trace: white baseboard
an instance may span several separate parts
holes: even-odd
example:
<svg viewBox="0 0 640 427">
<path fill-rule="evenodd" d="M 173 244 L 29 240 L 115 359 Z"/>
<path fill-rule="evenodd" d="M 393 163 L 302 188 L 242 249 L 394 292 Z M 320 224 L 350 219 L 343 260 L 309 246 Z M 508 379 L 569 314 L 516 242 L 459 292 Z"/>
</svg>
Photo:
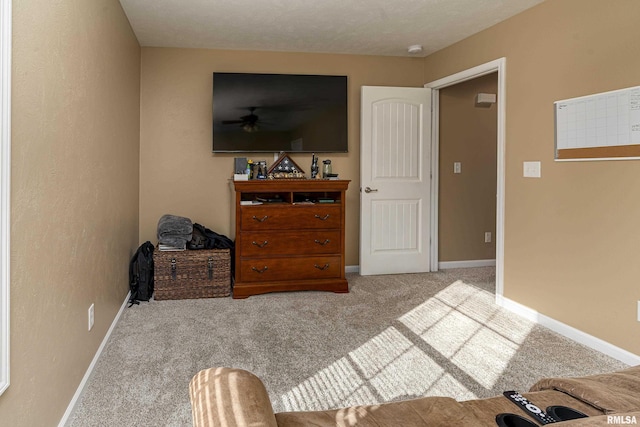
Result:
<svg viewBox="0 0 640 427">
<path fill-rule="evenodd" d="M 439 269 L 466 268 L 475 267 L 496 266 L 496 259 L 491 259 L 489 260 L 480 260 L 458 261 L 442 262 L 438 263 Z M 359 273 L 360 269 L 359 265 L 354 265 L 350 266 L 345 266 L 345 273 Z"/>
<path fill-rule="evenodd" d="M 485 260 L 478 260 L 456 261 L 447 261 L 438 263 L 438 268 L 441 269 L 466 268 L 475 267 L 481 267 L 496 266 L 496 259 L 487 259 Z"/>
<path fill-rule="evenodd" d="M 537 312 L 537 311 L 499 295 L 496 295 L 496 303 L 500 306 L 536 323 L 548 328 L 570 339 L 632 366 L 640 365 L 640 356 L 623 349 L 591 335 Z"/>
<path fill-rule="evenodd" d="M 130 292 L 129 292 L 114 319 L 103 340 L 78 387 L 63 416 L 58 425 L 58 427 L 63 427 L 66 425 L 74 411 L 75 407 L 79 400 L 98 360 L 111 334 L 123 312 L 125 307 L 126 307 L 130 297 Z"/>
</svg>

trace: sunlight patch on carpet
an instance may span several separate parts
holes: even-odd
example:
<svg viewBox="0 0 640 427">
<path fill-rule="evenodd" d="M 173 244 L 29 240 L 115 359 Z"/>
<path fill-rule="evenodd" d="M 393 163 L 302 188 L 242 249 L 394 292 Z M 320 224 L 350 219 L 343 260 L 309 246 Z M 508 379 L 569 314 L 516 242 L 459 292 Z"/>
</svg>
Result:
<svg viewBox="0 0 640 427">
<path fill-rule="evenodd" d="M 348 355 L 375 392 L 385 401 L 418 397 L 427 393 L 432 394 L 437 390 L 442 392 L 442 384 L 448 387 L 455 386 L 457 391 L 467 391 L 466 398 L 476 398 L 464 386 L 452 377 L 435 361 L 427 354 L 415 345 L 394 327 L 390 327 Z M 421 368 L 416 370 L 416 365 Z"/>
<path fill-rule="evenodd" d="M 508 314 L 498 308 L 494 303 L 494 295 L 460 281 L 457 281 L 398 319 L 439 353 L 449 359 L 474 381 L 486 389 L 490 389 L 500 377 L 524 340 L 533 328 L 534 324 L 517 316 Z"/>
<path fill-rule="evenodd" d="M 285 411 L 318 410 L 336 406 L 345 401 L 364 402 L 376 399 L 368 386 L 345 356 L 290 390 L 280 397 Z"/>
<path fill-rule="evenodd" d="M 435 295 L 398 318 L 399 325 L 405 325 L 406 330 L 391 326 L 280 397 L 286 411 L 327 409 L 341 405 L 353 405 L 369 402 L 391 401 L 430 395 L 454 396 L 459 400 L 476 399 L 471 386 L 491 389 L 505 370 L 533 327 L 533 323 L 498 308 L 491 293 L 460 281 L 456 281 Z"/>
</svg>

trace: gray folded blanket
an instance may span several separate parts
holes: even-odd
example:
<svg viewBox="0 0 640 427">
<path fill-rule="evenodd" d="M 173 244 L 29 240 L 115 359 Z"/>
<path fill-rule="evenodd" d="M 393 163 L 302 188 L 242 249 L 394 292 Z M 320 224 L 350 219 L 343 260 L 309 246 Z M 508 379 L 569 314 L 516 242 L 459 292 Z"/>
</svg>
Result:
<svg viewBox="0 0 640 427">
<path fill-rule="evenodd" d="M 193 223 L 189 218 L 166 214 L 161 217 L 158 223 L 157 232 L 157 236 L 159 243 L 182 248 L 186 247 L 186 243 L 190 241 L 192 237 L 193 227 Z"/>
</svg>

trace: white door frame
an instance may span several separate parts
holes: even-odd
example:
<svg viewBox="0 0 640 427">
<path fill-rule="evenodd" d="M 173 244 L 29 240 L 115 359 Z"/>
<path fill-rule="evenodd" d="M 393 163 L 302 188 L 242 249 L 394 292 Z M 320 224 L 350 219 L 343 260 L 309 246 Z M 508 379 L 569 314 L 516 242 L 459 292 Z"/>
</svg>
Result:
<svg viewBox="0 0 640 427">
<path fill-rule="evenodd" d="M 0 0 L 0 70 L 0 172 L 1 176 L 0 195 L 0 395 L 9 387 L 9 357 L 10 353 L 9 346 L 10 342 L 9 325 L 10 318 L 9 309 L 10 275 L 9 271 L 10 263 L 10 207 L 11 145 L 11 74 L 12 4 L 11 0 Z"/>
<path fill-rule="evenodd" d="M 497 300 L 502 297 L 504 288 L 504 222 L 505 200 L 505 127 L 506 105 L 506 58 L 503 57 L 454 74 L 426 84 L 425 87 L 432 89 L 432 157 L 431 170 L 432 174 L 431 187 L 431 265 L 432 271 L 437 271 L 438 265 L 438 185 L 439 137 L 439 90 L 449 86 L 489 74 L 494 72 L 498 72 L 497 133 L 497 178 L 496 201 L 496 287 L 495 292 Z"/>
</svg>

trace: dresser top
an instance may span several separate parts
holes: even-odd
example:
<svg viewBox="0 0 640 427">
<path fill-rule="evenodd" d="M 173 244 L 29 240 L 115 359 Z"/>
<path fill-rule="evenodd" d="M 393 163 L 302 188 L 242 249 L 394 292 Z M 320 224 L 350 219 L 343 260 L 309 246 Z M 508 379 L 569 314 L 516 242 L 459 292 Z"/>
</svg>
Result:
<svg viewBox="0 0 640 427">
<path fill-rule="evenodd" d="M 245 192 L 274 191 L 342 191 L 347 190 L 350 180 L 305 179 L 268 179 L 264 180 L 234 181 L 234 186 L 236 191 Z"/>
</svg>

